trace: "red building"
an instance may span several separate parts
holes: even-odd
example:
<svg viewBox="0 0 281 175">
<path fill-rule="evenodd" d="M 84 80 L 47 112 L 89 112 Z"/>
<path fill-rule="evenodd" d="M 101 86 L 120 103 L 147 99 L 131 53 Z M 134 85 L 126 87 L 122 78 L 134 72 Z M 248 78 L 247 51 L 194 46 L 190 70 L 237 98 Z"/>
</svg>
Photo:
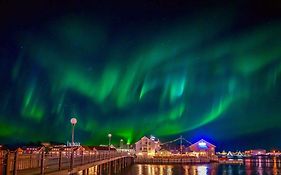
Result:
<svg viewBox="0 0 281 175">
<path fill-rule="evenodd" d="M 91 149 L 94 150 L 98 153 L 109 153 L 109 149 L 111 153 L 116 152 L 117 152 L 116 148 L 111 146 L 110 147 L 106 146 L 87 146 Z"/>
<path fill-rule="evenodd" d="M 62 155 L 67 155 L 65 156 L 71 155 L 73 149 L 73 151 L 75 156 L 80 155 L 82 155 L 85 149 L 84 147 L 80 146 L 55 146 L 51 148 L 48 152 L 49 155 L 54 156 L 54 155 L 56 156 L 60 154 L 61 151 Z"/>
<path fill-rule="evenodd" d="M 23 153 L 26 154 L 35 154 L 42 153 L 43 150 L 44 152 L 44 147 L 42 146 L 26 146 L 21 148 Z"/>
<path fill-rule="evenodd" d="M 202 139 L 197 142 L 189 146 L 189 150 L 193 152 L 197 153 L 201 156 L 214 156 L 215 154 L 215 148 L 216 146 Z"/>
</svg>

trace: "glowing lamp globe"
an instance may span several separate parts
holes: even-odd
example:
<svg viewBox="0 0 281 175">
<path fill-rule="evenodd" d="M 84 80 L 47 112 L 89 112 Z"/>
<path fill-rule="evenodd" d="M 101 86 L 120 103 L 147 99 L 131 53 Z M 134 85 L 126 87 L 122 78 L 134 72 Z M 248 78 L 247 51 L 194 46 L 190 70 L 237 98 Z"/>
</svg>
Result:
<svg viewBox="0 0 281 175">
<path fill-rule="evenodd" d="M 108 137 L 112 137 L 112 134 L 108 134 Z"/>
<path fill-rule="evenodd" d="M 75 118 L 71 118 L 70 122 L 71 122 L 72 125 L 75 125 L 77 123 L 77 119 Z"/>
</svg>

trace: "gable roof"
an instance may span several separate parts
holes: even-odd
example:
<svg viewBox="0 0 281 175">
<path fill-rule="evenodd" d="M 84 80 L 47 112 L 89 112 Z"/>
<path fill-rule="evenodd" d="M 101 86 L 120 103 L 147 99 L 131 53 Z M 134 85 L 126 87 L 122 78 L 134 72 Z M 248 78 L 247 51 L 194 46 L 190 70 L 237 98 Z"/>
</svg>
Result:
<svg viewBox="0 0 281 175">
<path fill-rule="evenodd" d="M 137 144 L 139 142 L 144 138 L 150 140 L 152 140 L 146 136 L 144 136 L 138 140 L 135 144 Z"/>
<path fill-rule="evenodd" d="M 230 150 L 227 154 L 227 156 L 233 156 L 233 154 Z"/>
<path fill-rule="evenodd" d="M 80 150 L 84 150 L 85 148 L 81 146 L 72 146 L 74 147 L 68 146 L 56 146 L 52 147 L 50 151 L 54 151 L 54 150 L 58 151 L 58 150 L 62 151 L 69 150 L 73 149 L 75 151 Z"/>
<path fill-rule="evenodd" d="M 89 148 L 92 148 L 93 150 L 93 148 L 97 150 L 98 151 L 108 151 L 109 149 L 109 147 L 107 146 L 89 146 Z M 112 151 L 116 151 L 116 148 L 110 147 L 111 152 Z"/>
<path fill-rule="evenodd" d="M 25 146 L 20 148 L 23 150 L 32 150 L 30 149 L 38 151 L 44 148 L 43 146 Z"/>
<path fill-rule="evenodd" d="M 190 144 L 190 148 L 192 146 L 194 146 L 201 142 L 205 142 L 207 145 L 211 145 L 212 147 L 216 147 L 216 146 L 208 142 L 203 139 L 200 140 L 195 143 L 191 145 Z"/>
</svg>

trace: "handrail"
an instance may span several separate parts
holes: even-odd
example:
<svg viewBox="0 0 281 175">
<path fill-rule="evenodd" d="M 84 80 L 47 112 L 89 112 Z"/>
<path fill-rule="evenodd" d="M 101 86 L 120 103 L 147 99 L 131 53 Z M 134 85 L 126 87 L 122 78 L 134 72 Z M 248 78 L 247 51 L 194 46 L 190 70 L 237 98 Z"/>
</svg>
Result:
<svg viewBox="0 0 281 175">
<path fill-rule="evenodd" d="M 4 171 L 8 174 L 16 174 L 21 171 L 25 172 L 37 172 L 43 174 L 47 172 L 65 170 L 67 169 L 71 171 L 75 167 L 104 160 L 108 160 L 119 157 L 129 156 L 128 153 L 120 152 L 96 152 L 92 151 L 82 152 L 66 152 L 60 151 L 56 154 L 49 154 L 44 151 L 39 152 L 41 153 L 27 154 L 22 154 L 18 152 L 8 152 L 1 157 L 0 158 L 3 162 Z"/>
</svg>

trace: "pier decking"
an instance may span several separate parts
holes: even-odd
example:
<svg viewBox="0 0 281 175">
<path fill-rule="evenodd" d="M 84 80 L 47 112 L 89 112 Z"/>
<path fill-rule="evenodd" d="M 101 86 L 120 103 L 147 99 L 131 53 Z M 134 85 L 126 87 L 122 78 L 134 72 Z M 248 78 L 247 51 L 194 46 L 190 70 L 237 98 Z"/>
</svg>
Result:
<svg viewBox="0 0 281 175">
<path fill-rule="evenodd" d="M 76 155 L 73 154 L 69 155 L 64 155 L 60 154 L 57 156 L 49 155 L 44 153 L 27 155 L 27 154 L 19 155 L 16 153 L 7 153 L 1 162 L 4 164 L 0 167 L 3 167 L 2 174 L 9 175 L 37 175 L 41 174 L 56 175 L 73 174 L 77 173 L 82 172 L 83 175 L 87 175 L 89 173 L 89 169 L 94 169 L 95 174 L 102 174 L 110 172 L 115 173 L 120 172 L 124 168 L 132 164 L 134 158 L 126 153 L 119 153 L 115 152 L 113 153 L 91 154 L 90 153 L 86 154 Z"/>
</svg>

